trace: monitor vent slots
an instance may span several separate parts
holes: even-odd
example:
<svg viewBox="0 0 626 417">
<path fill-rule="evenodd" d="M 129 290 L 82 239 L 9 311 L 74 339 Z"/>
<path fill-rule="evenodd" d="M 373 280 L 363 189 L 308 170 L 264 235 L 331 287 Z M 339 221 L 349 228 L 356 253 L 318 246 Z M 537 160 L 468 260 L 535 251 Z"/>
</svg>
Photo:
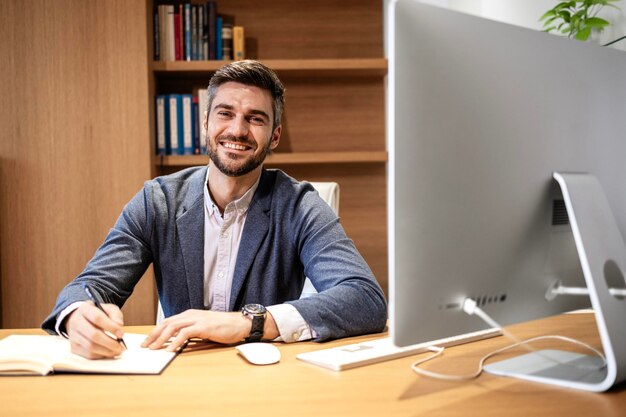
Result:
<svg viewBox="0 0 626 417">
<path fill-rule="evenodd" d="M 553 200 L 552 221 L 552 225 L 556 226 L 561 225 L 569 225 L 569 220 L 565 202 L 565 201 L 560 199 L 558 200 Z"/>
</svg>

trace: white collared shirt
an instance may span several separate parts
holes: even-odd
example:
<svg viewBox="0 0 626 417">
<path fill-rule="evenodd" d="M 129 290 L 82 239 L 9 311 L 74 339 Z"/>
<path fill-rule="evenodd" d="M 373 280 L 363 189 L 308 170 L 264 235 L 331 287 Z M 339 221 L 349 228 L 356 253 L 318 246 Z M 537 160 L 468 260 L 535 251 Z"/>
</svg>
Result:
<svg viewBox="0 0 626 417">
<path fill-rule="evenodd" d="M 207 175 L 205 179 L 204 194 L 205 217 L 204 230 L 204 308 L 216 311 L 230 311 L 229 303 L 234 273 L 240 241 L 247 216 L 248 208 L 260 181 L 260 177 L 250 189 L 240 198 L 227 204 L 222 217 L 217 206 L 213 201 L 208 190 L 208 179 L 209 173 L 207 168 Z M 313 335 L 310 328 L 294 306 L 287 304 L 267 306 L 268 312 L 272 315 L 278 328 L 282 340 L 286 342 L 293 342 L 310 339 Z"/>
</svg>

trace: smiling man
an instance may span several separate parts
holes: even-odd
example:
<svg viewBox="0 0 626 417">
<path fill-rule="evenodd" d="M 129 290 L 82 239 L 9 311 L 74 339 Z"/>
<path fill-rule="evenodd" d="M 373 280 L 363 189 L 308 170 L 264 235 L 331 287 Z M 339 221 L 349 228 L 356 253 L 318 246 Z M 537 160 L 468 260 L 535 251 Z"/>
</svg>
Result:
<svg viewBox="0 0 626 417">
<path fill-rule="evenodd" d="M 191 168 L 146 182 L 142 190 L 127 204 L 115 225 L 84 271 L 61 291 L 54 310 L 41 326 L 49 332 L 66 335 L 70 339 L 73 352 L 89 358 L 109 358 L 120 354 L 123 348 L 116 338 L 123 337 L 123 316 L 120 309 L 149 265 L 153 263 L 158 293 L 166 318 L 153 329 L 144 342 L 145 347 L 175 350 L 192 337 L 223 343 L 236 343 L 242 341 L 279 340 L 290 342 L 312 339 L 318 341 L 384 330 L 386 320 L 386 304 L 383 292 L 351 240 L 346 235 L 335 214 L 308 183 L 298 182 L 281 171 L 263 169 L 263 162 L 268 154 L 278 146 L 282 130 L 281 120 L 284 102 L 284 87 L 274 72 L 259 62 L 247 60 L 231 63 L 218 70 L 211 79 L 208 90 L 209 103 L 204 122 L 207 140 L 208 166 Z M 318 291 L 315 296 L 299 299 L 306 275 Z M 87 284 L 102 302 L 102 311 L 89 301 L 84 289 Z"/>
</svg>

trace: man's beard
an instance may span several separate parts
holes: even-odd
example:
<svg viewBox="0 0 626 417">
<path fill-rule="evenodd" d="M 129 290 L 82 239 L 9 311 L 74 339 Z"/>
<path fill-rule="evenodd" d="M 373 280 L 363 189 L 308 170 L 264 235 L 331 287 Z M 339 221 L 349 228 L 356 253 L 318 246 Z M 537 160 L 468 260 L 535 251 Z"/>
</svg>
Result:
<svg viewBox="0 0 626 417">
<path fill-rule="evenodd" d="M 241 164 L 232 160 L 233 164 L 228 164 L 227 161 L 223 161 L 219 156 L 217 150 L 213 150 L 210 143 L 207 147 L 207 154 L 218 170 L 224 174 L 231 177 L 237 177 L 247 174 L 260 166 L 271 152 L 270 146 L 271 142 L 271 137 L 267 144 L 261 153 L 253 156 L 245 161 Z M 224 135 L 216 138 L 214 145 L 217 147 L 220 140 L 227 140 L 231 142 L 238 143 L 247 144 L 248 142 L 246 138 L 237 137 L 230 135 Z"/>
</svg>

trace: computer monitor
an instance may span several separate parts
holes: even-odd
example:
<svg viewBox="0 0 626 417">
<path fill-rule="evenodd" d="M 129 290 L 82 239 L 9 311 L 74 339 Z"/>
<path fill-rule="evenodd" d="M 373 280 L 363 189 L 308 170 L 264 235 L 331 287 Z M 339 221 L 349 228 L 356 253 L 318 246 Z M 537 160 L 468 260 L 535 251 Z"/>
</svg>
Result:
<svg viewBox="0 0 626 417">
<path fill-rule="evenodd" d="M 390 1 L 386 28 L 388 44 L 388 211 L 390 299 L 390 333 L 395 344 L 403 346 L 475 331 L 487 326 L 480 318 L 468 315 L 461 310 L 464 299 L 471 298 L 502 326 L 587 307 L 593 304 L 609 366 L 603 373 L 560 384 L 599 392 L 626 378 L 626 336 L 617 335 L 611 327 L 626 319 L 626 301 L 603 290 L 607 287 L 624 287 L 626 219 L 626 53 L 620 51 L 468 15 L 410 0 Z M 553 295 L 551 287 L 588 287 L 591 272 L 599 270 L 599 283 L 590 285 L 591 296 Z M 586 256 L 579 235 L 592 235 L 601 229 L 611 235 L 613 253 L 607 255 L 603 235 L 590 242 Z M 564 176 L 571 189 L 562 196 L 562 188 L 553 178 L 553 173 L 581 173 L 594 184 L 589 186 L 578 184 L 578 176 Z M 605 196 L 608 213 L 594 214 L 594 201 Z M 592 194 L 600 187 L 600 198 Z M 579 207 L 574 220 L 572 208 Z"/>
</svg>

